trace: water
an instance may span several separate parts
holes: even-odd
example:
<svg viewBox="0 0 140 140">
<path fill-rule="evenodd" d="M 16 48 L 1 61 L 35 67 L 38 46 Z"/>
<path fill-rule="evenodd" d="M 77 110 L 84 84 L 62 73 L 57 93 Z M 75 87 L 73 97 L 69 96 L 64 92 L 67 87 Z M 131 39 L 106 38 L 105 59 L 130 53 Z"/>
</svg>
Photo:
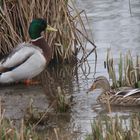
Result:
<svg viewBox="0 0 140 140">
<path fill-rule="evenodd" d="M 75 70 L 69 66 L 63 67 L 58 69 L 56 68 L 49 73 L 51 80 L 46 83 L 46 87 L 42 88 L 41 86 L 25 87 L 21 86 L 11 87 L 7 87 L 6 95 L 4 94 L 5 90 L 1 88 L 1 94 L 4 108 L 6 108 L 5 116 L 11 118 L 18 119 L 23 117 L 30 102 L 30 98 L 34 98 L 34 106 L 41 110 L 47 108 L 49 103 L 52 101 L 52 97 L 56 95 L 55 90 L 51 94 L 48 89 L 48 83 L 52 82 L 52 89 L 56 89 L 57 86 L 61 86 L 69 94 L 73 95 L 73 105 L 70 112 L 65 116 L 58 117 L 54 116 L 50 122 L 52 125 L 52 127 L 57 127 L 61 128 L 61 134 L 64 135 L 71 133 L 76 138 L 80 140 L 84 139 L 84 134 L 91 132 L 91 122 L 95 116 L 96 117 L 101 114 L 107 113 L 107 110 L 99 104 L 97 104 L 96 99 L 100 92 L 99 90 L 92 92 L 89 94 L 86 93 L 88 89 L 92 83 L 94 79 L 94 55 L 92 55 L 88 58 L 89 62 L 89 66 L 83 67 L 83 70 L 80 66 L 77 70 Z M 133 56 L 139 54 L 140 50 L 140 0 L 131 1 L 131 6 L 129 6 L 129 1 L 127 0 L 76 0 L 76 4 L 79 9 L 85 9 L 90 23 L 93 34 L 94 41 L 97 46 L 98 59 L 97 64 L 97 70 L 96 77 L 100 75 L 109 76 L 104 68 L 104 61 L 106 57 L 106 52 L 107 48 L 111 47 L 113 56 L 116 60 L 115 62 L 117 65 L 117 61 L 120 51 L 124 53 L 129 50 L 131 50 Z M 127 116 L 132 112 L 137 112 L 140 110 L 137 108 L 113 108 L 112 113 L 113 115 L 116 114 Z M 87 49 L 89 52 L 92 46 L 88 43 Z M 72 71 L 74 71 L 76 75 L 72 76 Z M 91 31 L 88 26 L 86 26 L 87 30 Z M 44 128 L 44 134 L 46 131 Z"/>
<path fill-rule="evenodd" d="M 106 70 L 105 68 L 104 70 L 104 61 L 106 57 L 107 48 L 111 48 L 112 52 L 115 62 L 115 64 L 117 64 L 117 60 L 121 51 L 124 55 L 129 49 L 131 52 L 133 57 L 139 54 L 140 50 L 140 2 L 139 0 L 131 1 L 131 7 L 129 7 L 129 1 L 127 0 L 87 0 L 86 2 L 83 0 L 77 0 L 76 3 L 78 5 L 79 9 L 85 9 L 90 23 L 93 34 L 94 41 L 97 46 L 98 59 L 97 66 L 97 71 L 96 76 L 100 75 L 104 75 L 108 77 Z M 100 107 L 97 107 L 93 104 L 96 104 L 95 97 L 96 96 L 92 95 L 94 96 L 87 98 L 83 90 L 83 95 L 82 97 L 87 101 L 87 105 L 85 101 L 84 104 L 84 113 L 81 111 L 79 111 L 79 116 L 81 116 L 80 120 L 83 127 L 85 131 L 90 131 L 89 126 L 88 128 L 89 121 L 87 121 L 93 118 L 93 117 L 97 115 L 97 116 L 101 113 L 107 113 L 105 112 L 107 111 Z M 136 112 L 140 110 L 138 108 L 135 110 L 131 108 L 114 108 L 112 114 L 126 115 L 127 116 L 131 112 Z M 91 73 L 87 78 L 91 79 L 92 75 Z M 87 59 L 92 60 L 92 57 Z M 91 65 L 91 71 L 93 66 L 94 65 Z M 86 80 L 85 83 L 87 83 L 88 82 Z M 88 83 L 90 83 L 90 79 L 89 81 Z M 88 126 L 86 127 L 83 126 Z"/>
</svg>

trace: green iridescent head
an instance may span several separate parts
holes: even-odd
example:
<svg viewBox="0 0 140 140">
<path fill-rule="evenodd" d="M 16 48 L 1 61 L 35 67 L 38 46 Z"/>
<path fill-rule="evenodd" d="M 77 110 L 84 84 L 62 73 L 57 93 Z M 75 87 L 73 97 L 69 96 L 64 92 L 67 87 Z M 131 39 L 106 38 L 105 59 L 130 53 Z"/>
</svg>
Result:
<svg viewBox="0 0 140 140">
<path fill-rule="evenodd" d="M 41 36 L 41 32 L 46 30 L 47 26 L 47 21 L 41 18 L 36 18 L 38 19 L 34 19 L 30 24 L 29 29 L 28 31 L 31 38 L 31 39 L 35 39 Z"/>
</svg>

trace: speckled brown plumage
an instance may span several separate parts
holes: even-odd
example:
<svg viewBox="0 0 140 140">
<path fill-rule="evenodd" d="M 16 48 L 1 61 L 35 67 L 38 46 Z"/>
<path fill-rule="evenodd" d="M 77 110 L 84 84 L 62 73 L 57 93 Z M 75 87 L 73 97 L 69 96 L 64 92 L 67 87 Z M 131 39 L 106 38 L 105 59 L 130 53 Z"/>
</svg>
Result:
<svg viewBox="0 0 140 140">
<path fill-rule="evenodd" d="M 116 89 L 118 90 L 113 90 L 111 89 L 109 84 L 107 83 L 109 83 L 106 77 L 102 76 L 98 77 L 97 77 L 92 85 L 90 89 L 90 91 L 95 89 L 97 88 L 101 88 L 103 90 L 101 94 L 98 96 L 97 101 L 99 103 L 103 104 L 107 104 L 109 103 L 110 105 L 119 106 L 139 106 L 140 104 L 140 92 L 138 92 L 130 96 L 124 97 L 125 94 L 129 92 L 127 91 L 131 91 L 129 87 L 129 90 L 124 90 L 124 88 Z M 121 93 L 117 95 L 114 95 L 119 91 L 121 91 Z"/>
</svg>

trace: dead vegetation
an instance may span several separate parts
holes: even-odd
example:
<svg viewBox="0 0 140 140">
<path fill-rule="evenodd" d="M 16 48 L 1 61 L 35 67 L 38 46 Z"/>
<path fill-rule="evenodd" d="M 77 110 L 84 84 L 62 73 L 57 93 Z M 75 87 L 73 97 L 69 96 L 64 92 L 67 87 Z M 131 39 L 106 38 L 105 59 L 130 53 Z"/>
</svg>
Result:
<svg viewBox="0 0 140 140">
<path fill-rule="evenodd" d="M 79 51 L 83 51 L 83 55 L 80 61 L 78 62 L 82 62 L 86 60 L 87 56 L 93 52 L 95 52 L 96 47 L 93 42 L 89 39 L 88 34 L 85 28 L 85 25 L 81 17 L 81 15 L 87 16 L 86 15 L 84 11 L 77 12 L 79 11 L 75 8 L 75 7 L 73 2 L 71 0 L 71 7 L 69 4 L 68 0 L 44 0 L 40 1 L 36 0 L 1 0 L 0 3 L 0 25 L 1 23 L 0 32 L 0 51 L 3 55 L 7 53 L 14 47 L 19 43 L 23 41 L 29 41 L 28 28 L 30 23 L 33 18 L 37 18 L 39 17 L 47 19 L 48 23 L 52 26 L 58 29 L 56 30 L 59 30 L 55 33 L 48 33 L 46 37 L 47 41 L 48 41 L 49 45 L 53 47 L 53 60 L 55 60 L 55 62 L 62 63 L 67 62 L 69 63 L 73 61 L 76 57 Z M 93 50 L 88 54 L 86 52 L 86 46 L 87 45 L 83 44 L 83 39 L 85 42 L 85 40 L 89 42 L 93 45 Z"/>
</svg>

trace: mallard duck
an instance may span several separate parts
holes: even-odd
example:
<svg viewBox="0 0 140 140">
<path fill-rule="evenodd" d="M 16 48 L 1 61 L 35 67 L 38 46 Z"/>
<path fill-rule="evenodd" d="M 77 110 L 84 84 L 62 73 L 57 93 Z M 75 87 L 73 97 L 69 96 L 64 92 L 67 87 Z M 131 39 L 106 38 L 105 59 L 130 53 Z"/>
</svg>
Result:
<svg viewBox="0 0 140 140">
<path fill-rule="evenodd" d="M 47 26 L 47 23 L 45 19 L 37 18 L 39 19 L 34 19 L 30 24 L 28 32 L 31 39 L 31 42 L 29 43 L 22 43 L 18 45 L 15 49 L 13 49 L 9 55 L 1 60 L 0 63 L 0 83 L 4 84 L 6 83 L 10 83 L 23 80 L 30 79 L 36 76 L 44 70 L 46 65 L 48 64 L 51 59 L 52 52 L 52 48 L 48 46 L 47 42 L 46 42 L 44 37 L 40 34 L 47 29 L 48 30 L 56 31 L 55 29 Z"/>
<path fill-rule="evenodd" d="M 130 87 L 124 87 L 116 89 L 111 89 L 110 84 L 106 77 L 102 76 L 98 76 L 100 77 L 97 77 L 88 91 L 89 92 L 96 89 L 102 89 L 102 93 L 98 96 L 97 101 L 99 103 L 103 104 L 107 104 L 109 103 L 110 105 L 125 106 L 136 106 L 140 105 L 140 90 L 139 88 L 135 89 L 133 89 Z"/>
</svg>

